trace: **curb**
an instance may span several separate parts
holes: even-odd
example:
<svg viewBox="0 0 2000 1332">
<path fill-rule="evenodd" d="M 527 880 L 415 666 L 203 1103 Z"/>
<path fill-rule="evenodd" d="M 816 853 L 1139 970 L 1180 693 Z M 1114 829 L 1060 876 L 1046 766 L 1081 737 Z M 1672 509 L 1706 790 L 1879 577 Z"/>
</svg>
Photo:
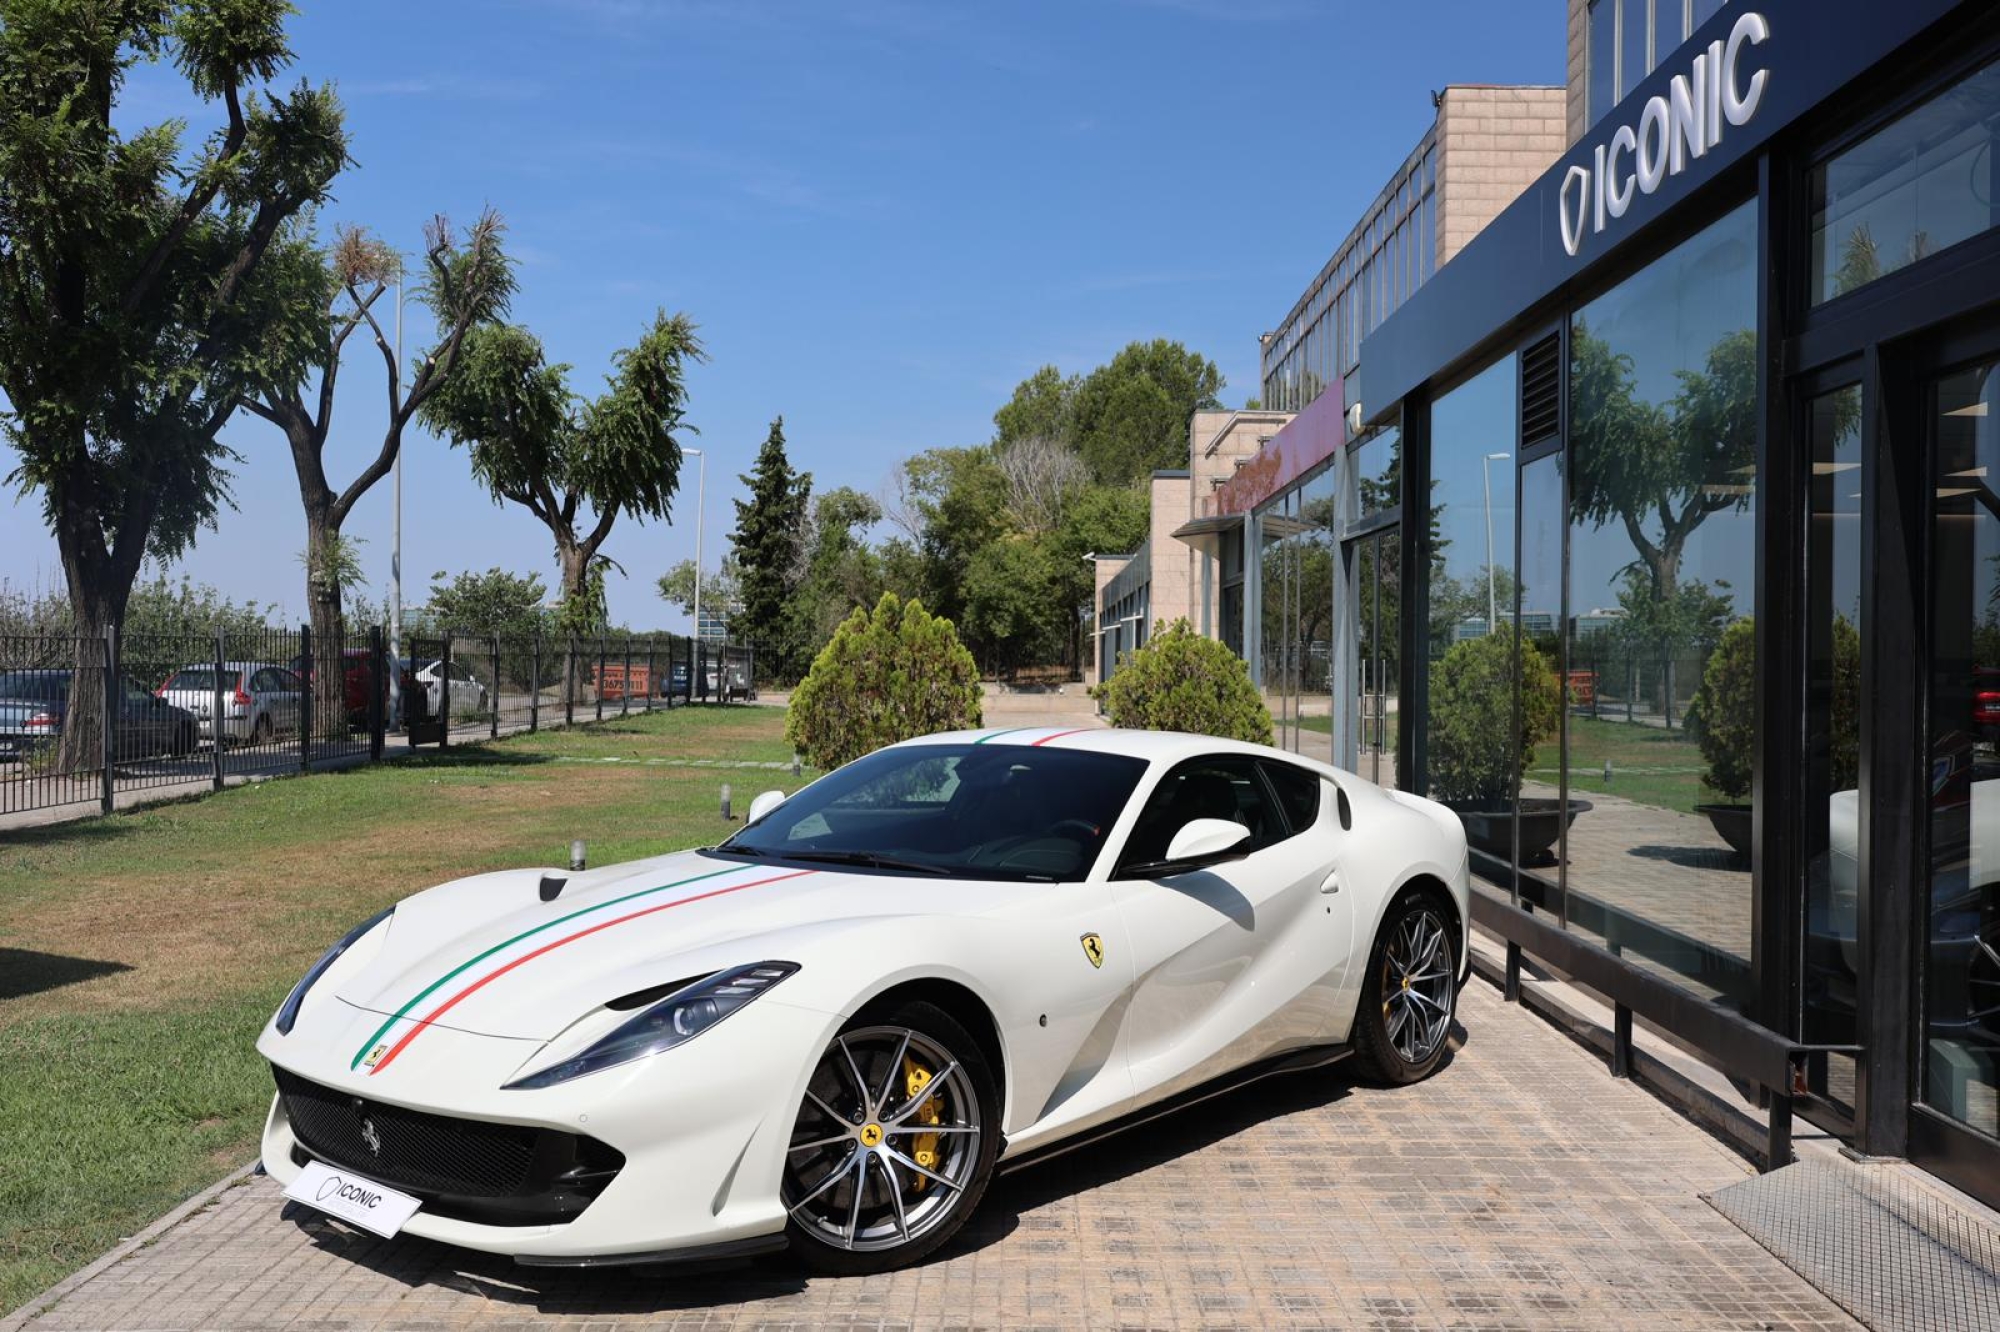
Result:
<svg viewBox="0 0 2000 1332">
<path fill-rule="evenodd" d="M 214 1184 L 199 1192 L 89 1264 L 24 1302 L 16 1311 L 0 1318 L 0 1332 L 20 1332 L 31 1322 L 52 1310 L 70 1294 L 102 1273 L 130 1258 L 189 1217 L 209 1207 L 226 1192 L 247 1182 L 262 1169 L 260 1159 L 238 1169 Z"/>
</svg>

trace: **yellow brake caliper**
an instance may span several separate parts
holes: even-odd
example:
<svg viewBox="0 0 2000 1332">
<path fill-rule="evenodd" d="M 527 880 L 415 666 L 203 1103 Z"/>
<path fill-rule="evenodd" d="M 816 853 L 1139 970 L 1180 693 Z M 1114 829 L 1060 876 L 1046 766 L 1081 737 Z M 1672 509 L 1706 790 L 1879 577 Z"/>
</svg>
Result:
<svg viewBox="0 0 2000 1332">
<path fill-rule="evenodd" d="M 911 1157 L 926 1170 L 937 1170 L 939 1162 L 938 1145 L 941 1134 L 923 1133 L 915 1136 Z M 907 1096 L 914 1101 L 932 1082 L 933 1073 L 906 1056 L 904 1062 Z M 932 1096 L 913 1115 L 915 1122 L 926 1125 L 942 1124 L 940 1097 Z M 929 1183 L 926 1177 L 919 1175 L 914 1180 L 915 1191 L 922 1192 Z"/>
</svg>

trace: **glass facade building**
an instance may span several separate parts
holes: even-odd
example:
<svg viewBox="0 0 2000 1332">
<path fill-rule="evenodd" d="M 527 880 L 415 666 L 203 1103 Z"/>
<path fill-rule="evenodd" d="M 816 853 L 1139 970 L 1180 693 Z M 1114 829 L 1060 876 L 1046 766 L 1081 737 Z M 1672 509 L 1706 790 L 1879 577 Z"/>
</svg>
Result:
<svg viewBox="0 0 2000 1332">
<path fill-rule="evenodd" d="M 1360 344 L 1355 383 L 1365 430 L 1318 476 L 1260 503 L 1250 579 L 1263 588 L 1266 686 L 1302 700 L 1328 679 L 1325 753 L 1459 810 L 1473 847 L 1481 925 L 1602 993 L 1867 1154 L 1907 1157 L 1990 1202 L 2000 1202 L 2000 490 L 2000 203 L 1992 158 L 2000 133 L 2000 9 L 1940 0 L 1597 1 L 1589 6 L 1587 129 L 1578 143 Z M 1319 722 L 1303 704 L 1279 715 L 1289 741 L 1310 752 Z"/>
</svg>

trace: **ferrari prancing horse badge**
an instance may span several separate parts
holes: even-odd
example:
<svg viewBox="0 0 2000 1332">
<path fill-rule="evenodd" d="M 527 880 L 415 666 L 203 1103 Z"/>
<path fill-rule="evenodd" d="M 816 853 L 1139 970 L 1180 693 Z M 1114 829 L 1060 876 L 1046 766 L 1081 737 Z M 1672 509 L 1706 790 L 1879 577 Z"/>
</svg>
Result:
<svg viewBox="0 0 2000 1332">
<path fill-rule="evenodd" d="M 1104 960 L 1104 947 L 1100 936 L 1095 933 L 1087 933 L 1081 936 L 1081 943 L 1086 957 L 1095 968 L 1101 968 Z"/>
</svg>

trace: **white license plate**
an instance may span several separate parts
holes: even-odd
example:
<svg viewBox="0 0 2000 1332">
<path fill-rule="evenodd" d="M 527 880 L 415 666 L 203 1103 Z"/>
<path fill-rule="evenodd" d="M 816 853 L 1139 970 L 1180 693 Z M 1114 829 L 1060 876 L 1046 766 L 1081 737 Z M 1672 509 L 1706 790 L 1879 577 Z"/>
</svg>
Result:
<svg viewBox="0 0 2000 1332">
<path fill-rule="evenodd" d="M 355 1174 L 313 1160 L 305 1166 L 300 1175 L 284 1191 L 285 1196 L 386 1238 L 395 1236 L 421 1205 L 421 1200 Z"/>
</svg>

